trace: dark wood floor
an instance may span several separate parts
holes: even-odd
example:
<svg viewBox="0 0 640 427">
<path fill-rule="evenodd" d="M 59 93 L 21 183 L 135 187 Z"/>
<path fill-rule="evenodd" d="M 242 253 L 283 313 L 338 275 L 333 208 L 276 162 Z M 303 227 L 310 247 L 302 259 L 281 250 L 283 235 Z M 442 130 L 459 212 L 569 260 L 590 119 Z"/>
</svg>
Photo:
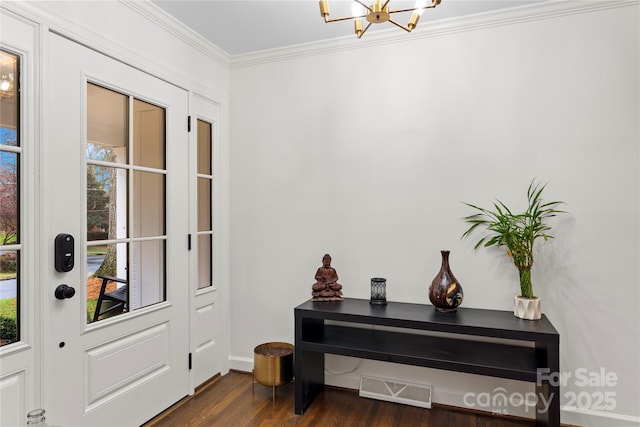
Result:
<svg viewBox="0 0 640 427">
<path fill-rule="evenodd" d="M 252 395 L 253 380 L 251 375 L 232 371 L 224 377 L 220 377 L 198 390 L 196 394 L 184 400 L 144 425 L 147 427 L 202 426 L 262 426 L 303 426 L 406 427 L 422 426 L 429 427 L 526 427 L 535 425 L 532 421 L 487 415 L 460 409 L 440 406 L 428 409 L 358 397 L 358 391 L 327 387 L 303 415 L 296 415 L 293 410 L 294 388 L 293 383 L 276 388 L 276 403 L 272 402 L 272 388 L 256 384 Z"/>
</svg>

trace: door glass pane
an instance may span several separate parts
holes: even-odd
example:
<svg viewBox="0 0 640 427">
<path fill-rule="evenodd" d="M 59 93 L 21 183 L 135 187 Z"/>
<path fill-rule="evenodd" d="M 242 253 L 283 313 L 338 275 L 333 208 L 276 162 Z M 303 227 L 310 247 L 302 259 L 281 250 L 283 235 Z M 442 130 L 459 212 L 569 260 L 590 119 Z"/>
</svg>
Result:
<svg viewBox="0 0 640 427">
<path fill-rule="evenodd" d="M 161 240 L 150 240 L 132 243 L 131 248 L 130 279 L 131 283 L 132 307 L 134 309 L 145 307 L 165 300 L 165 267 L 163 262 L 157 262 L 164 260 L 165 248 L 165 241 Z"/>
<path fill-rule="evenodd" d="M 19 316 L 19 266 L 19 251 L 10 251 L 0 250 L 0 347 L 20 340 L 19 327 L 20 327 Z"/>
<path fill-rule="evenodd" d="M 164 213 L 165 191 L 165 174 L 135 171 L 133 174 L 134 187 L 133 192 L 133 198 L 134 212 L 132 237 L 147 237 L 163 235 L 165 230 Z"/>
<path fill-rule="evenodd" d="M 5 113 L 10 112 L 12 104 L 9 102 L 7 103 L 8 107 L 5 110 L 5 103 L 2 99 L 2 108 L 0 108 L 0 117 L 2 120 L 2 127 L 0 127 L 0 145 L 13 146 L 18 146 L 17 135 L 17 130 L 9 127 L 5 127 L 5 123 L 6 115 Z"/>
<path fill-rule="evenodd" d="M 93 165 L 87 165 L 87 241 L 104 240 L 111 240 L 127 237 L 126 205 L 127 201 L 127 171 L 123 169 Z"/>
<path fill-rule="evenodd" d="M 201 120 L 198 120 L 197 125 L 198 154 L 197 163 L 198 165 L 197 170 L 197 174 L 212 175 L 212 169 L 211 138 L 212 128 L 211 124 Z"/>
<path fill-rule="evenodd" d="M 0 114 L 0 145 L 14 146 L 19 146 L 18 141 L 18 119 L 19 107 L 18 84 L 19 80 L 18 71 L 18 56 L 4 50 L 0 50 L 0 99 L 1 103 Z"/>
<path fill-rule="evenodd" d="M 165 138 L 165 109 L 156 106 L 136 99 L 134 102 L 134 156 L 133 165 L 161 169 L 165 169 L 165 146 L 164 142 Z"/>
<path fill-rule="evenodd" d="M 0 151 L 0 244 L 5 245 L 19 243 L 19 191 L 18 182 L 19 154 Z"/>
<path fill-rule="evenodd" d="M 198 231 L 207 231 L 211 230 L 211 180 L 206 178 L 198 178 L 197 182 L 198 184 Z"/>
<path fill-rule="evenodd" d="M 212 248 L 212 236 L 208 234 L 198 236 L 198 279 L 197 288 L 200 289 L 207 287 L 212 286 L 212 270 L 211 266 Z"/>
<path fill-rule="evenodd" d="M 161 302 L 166 300 L 165 281 L 165 215 L 166 193 L 165 146 L 165 109 L 91 83 L 87 83 L 87 222 L 87 319 L 88 323 Z M 129 115 L 129 105 L 134 107 Z"/>
<path fill-rule="evenodd" d="M 124 313 L 129 310 L 127 284 L 128 256 L 126 243 L 118 244 L 100 244 L 87 246 L 87 258 L 86 262 L 87 272 L 87 323 Z"/>
<path fill-rule="evenodd" d="M 19 56 L 0 49 L 0 238 L 0 346 L 11 344 L 20 340 L 20 259 L 22 251 L 20 225 L 20 163 L 22 150 L 20 142 L 20 125 L 19 121 L 20 101 L 18 86 L 20 80 L 19 75 Z"/>
<path fill-rule="evenodd" d="M 127 149 L 129 136 L 128 121 L 128 100 L 127 96 L 91 83 L 87 83 L 87 159 L 123 163 L 127 163 Z"/>
</svg>

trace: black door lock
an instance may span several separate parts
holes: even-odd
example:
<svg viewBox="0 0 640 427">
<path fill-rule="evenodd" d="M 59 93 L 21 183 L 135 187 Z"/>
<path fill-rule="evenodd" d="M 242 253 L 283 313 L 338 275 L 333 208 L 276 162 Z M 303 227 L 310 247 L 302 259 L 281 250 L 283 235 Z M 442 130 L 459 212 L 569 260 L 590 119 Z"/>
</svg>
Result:
<svg viewBox="0 0 640 427">
<path fill-rule="evenodd" d="M 59 272 L 68 272 L 72 270 L 74 266 L 74 239 L 72 235 L 68 234 L 61 234 L 56 235 L 55 242 L 55 269 Z"/>
<path fill-rule="evenodd" d="M 55 290 L 55 296 L 56 298 L 61 300 L 71 298 L 75 295 L 75 289 L 65 284 L 60 284 Z"/>
</svg>

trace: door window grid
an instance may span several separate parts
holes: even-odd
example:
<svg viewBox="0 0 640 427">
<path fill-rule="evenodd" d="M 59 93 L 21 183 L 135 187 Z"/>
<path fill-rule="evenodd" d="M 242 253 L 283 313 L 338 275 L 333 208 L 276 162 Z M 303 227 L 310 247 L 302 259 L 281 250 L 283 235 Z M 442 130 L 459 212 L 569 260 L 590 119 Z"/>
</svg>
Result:
<svg viewBox="0 0 640 427">
<path fill-rule="evenodd" d="M 102 176 L 103 193 L 111 193 L 107 197 L 106 214 L 109 218 L 106 232 L 89 221 L 89 202 L 87 206 L 87 250 L 88 284 L 87 289 L 88 311 L 87 316 L 88 322 L 99 320 L 104 316 L 118 314 L 164 301 L 166 297 L 165 280 L 166 237 L 165 208 L 166 193 L 165 144 L 165 110 L 154 105 L 88 82 L 88 98 L 87 173 L 88 185 L 92 169 L 95 176 Z M 105 103 L 113 107 L 105 110 Z M 92 103 L 91 94 L 96 97 Z M 97 234 L 91 234 L 96 227 Z M 96 117 L 91 114 L 100 112 Z"/>
<path fill-rule="evenodd" d="M 21 166 L 23 150 L 20 141 L 20 92 L 19 88 L 20 76 L 20 56 L 5 49 L 0 49 L 0 225 L 0 347 L 21 341 L 21 301 L 20 297 L 21 281 L 21 273 L 20 256 L 24 249 L 21 234 L 22 223 L 21 218 Z"/>
<path fill-rule="evenodd" d="M 213 265 L 212 261 L 213 251 L 213 208 L 212 197 L 213 191 L 212 148 L 212 124 L 198 118 L 197 123 L 197 171 L 196 175 L 197 187 L 197 250 L 198 257 L 197 268 L 198 274 L 197 289 L 209 288 L 213 287 Z"/>
</svg>

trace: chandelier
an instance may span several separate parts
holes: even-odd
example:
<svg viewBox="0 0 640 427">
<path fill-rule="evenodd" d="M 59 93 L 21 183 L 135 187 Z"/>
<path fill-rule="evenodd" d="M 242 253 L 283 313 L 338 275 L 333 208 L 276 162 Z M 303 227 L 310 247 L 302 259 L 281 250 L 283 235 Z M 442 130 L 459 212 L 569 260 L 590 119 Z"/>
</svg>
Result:
<svg viewBox="0 0 640 427">
<path fill-rule="evenodd" d="M 408 32 L 416 28 L 418 22 L 424 10 L 434 8 L 441 3 L 441 0 L 417 0 L 414 7 L 402 9 L 393 10 L 388 7 L 391 0 L 387 0 L 382 3 L 381 0 L 374 0 L 374 4 L 368 5 L 359 0 L 354 0 L 352 7 L 351 16 L 336 18 L 329 18 L 329 9 L 328 0 L 320 0 L 319 3 L 321 15 L 326 23 L 349 20 L 354 20 L 354 30 L 358 38 L 361 38 L 371 25 L 381 23 L 388 22 Z M 392 19 L 390 15 L 403 12 L 413 12 L 406 27 L 400 24 Z M 363 17 L 368 21 L 367 25 L 363 29 Z"/>
</svg>

